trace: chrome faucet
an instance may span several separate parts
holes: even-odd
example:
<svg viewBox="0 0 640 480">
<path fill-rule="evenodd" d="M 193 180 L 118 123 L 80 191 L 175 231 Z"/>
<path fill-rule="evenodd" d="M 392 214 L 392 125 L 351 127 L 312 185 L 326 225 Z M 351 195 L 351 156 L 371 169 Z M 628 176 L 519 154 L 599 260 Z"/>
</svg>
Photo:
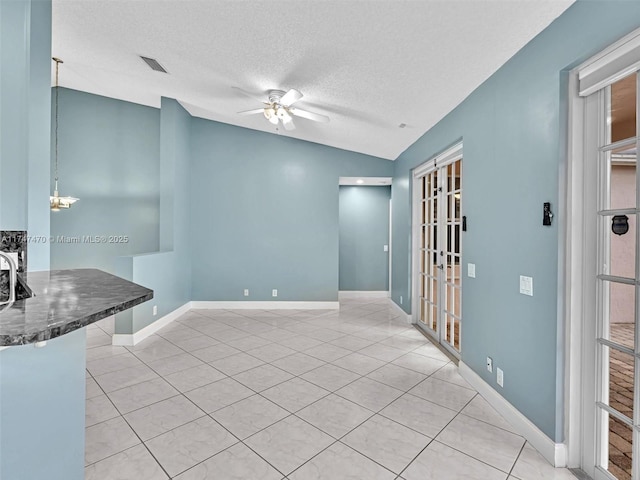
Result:
<svg viewBox="0 0 640 480">
<path fill-rule="evenodd" d="M 0 251 L 0 257 L 4 258 L 8 262 L 9 266 L 9 276 L 10 274 L 9 283 L 9 299 L 4 302 L 0 302 L 0 305 L 13 304 L 15 301 L 17 277 L 17 267 L 12 257 L 4 252 Z"/>
</svg>

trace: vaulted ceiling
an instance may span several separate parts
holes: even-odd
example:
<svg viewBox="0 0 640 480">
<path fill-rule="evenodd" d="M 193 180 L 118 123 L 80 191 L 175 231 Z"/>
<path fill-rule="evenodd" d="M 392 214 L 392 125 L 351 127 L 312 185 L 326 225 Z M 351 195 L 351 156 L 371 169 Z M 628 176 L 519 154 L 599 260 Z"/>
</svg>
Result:
<svg viewBox="0 0 640 480">
<path fill-rule="evenodd" d="M 165 0 L 53 0 L 53 55 L 65 60 L 59 71 L 61 86 L 150 106 L 159 107 L 161 95 L 177 99 L 194 116 L 324 144 L 392 160 L 438 122 L 496 70 L 571 5 L 573 0 L 452 0 L 437 1 L 375 0 Z M 296 129 L 288 132 L 269 123 L 263 115 L 240 116 L 237 112 L 261 107 L 260 98 L 266 100 L 269 89 L 297 89 L 305 95 L 295 106 L 331 117 L 330 123 L 318 123 L 302 118 L 295 119 Z M 166 74 L 151 70 L 139 56 L 153 57 L 167 70 Z M 231 87 L 238 87 L 255 95 L 256 100 Z"/>
</svg>

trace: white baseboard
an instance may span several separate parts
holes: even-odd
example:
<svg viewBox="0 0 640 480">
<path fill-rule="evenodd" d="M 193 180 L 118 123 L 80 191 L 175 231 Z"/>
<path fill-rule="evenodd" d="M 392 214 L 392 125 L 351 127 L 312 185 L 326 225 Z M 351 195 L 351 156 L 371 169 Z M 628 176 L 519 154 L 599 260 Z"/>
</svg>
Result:
<svg viewBox="0 0 640 480">
<path fill-rule="evenodd" d="M 189 311 L 192 307 L 190 301 L 180 307 L 138 331 L 132 334 L 114 334 L 112 337 L 112 345 L 117 346 L 134 346 L 146 338 L 157 332 L 162 328 Z"/>
<path fill-rule="evenodd" d="M 262 310 L 285 309 L 299 309 L 303 310 L 318 309 L 339 309 L 339 302 L 323 301 L 191 301 L 191 308 L 196 309 L 258 309 Z"/>
<path fill-rule="evenodd" d="M 459 365 L 459 373 L 471 386 L 475 388 L 486 401 L 513 426 L 517 433 L 521 435 L 548 461 L 556 467 L 565 467 L 567 460 L 567 452 L 566 445 L 561 443 L 556 443 L 544 433 L 485 381 L 468 366 L 460 360 Z"/>
<path fill-rule="evenodd" d="M 407 321 L 407 323 L 411 324 L 413 323 L 412 316 L 411 314 L 407 314 L 403 309 L 392 300 L 390 300 L 390 303 L 393 309 L 403 318 Z"/>
<path fill-rule="evenodd" d="M 339 299 L 360 298 L 390 298 L 390 291 L 339 291 Z"/>
</svg>

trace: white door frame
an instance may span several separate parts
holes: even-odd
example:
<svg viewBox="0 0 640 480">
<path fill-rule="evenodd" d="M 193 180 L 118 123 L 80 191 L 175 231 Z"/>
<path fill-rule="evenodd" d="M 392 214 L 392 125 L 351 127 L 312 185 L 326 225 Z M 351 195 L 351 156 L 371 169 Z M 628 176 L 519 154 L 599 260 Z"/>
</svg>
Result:
<svg viewBox="0 0 640 480">
<path fill-rule="evenodd" d="M 389 268 L 388 277 L 389 275 L 388 284 L 388 291 L 389 297 L 391 297 L 392 287 L 392 272 L 393 258 L 392 254 L 393 248 L 392 241 L 393 227 L 392 220 L 393 222 L 392 215 L 393 210 L 392 205 L 392 197 L 390 197 L 389 202 L 389 226 L 388 261 L 388 270 Z M 391 191 L 393 188 L 391 185 Z"/>
<path fill-rule="evenodd" d="M 587 232 L 596 232 L 596 201 L 598 193 L 596 168 L 585 168 L 585 165 L 595 165 L 597 161 L 597 142 L 600 126 L 586 115 L 588 109 L 598 108 L 602 103 L 601 94 L 591 95 L 640 67 L 640 29 L 626 36 L 569 72 L 568 85 L 568 99 L 567 162 L 560 165 L 560 208 L 565 220 L 559 231 L 559 255 L 558 276 L 565 288 L 558 298 L 558 310 L 560 321 L 558 327 L 558 385 L 563 386 L 564 412 L 564 442 L 566 446 L 566 464 L 570 467 L 582 467 L 595 465 L 595 446 L 583 449 L 583 439 L 594 438 L 595 416 L 583 392 L 596 390 L 596 361 L 595 350 L 588 347 L 595 340 L 596 310 L 592 304 L 596 295 L 596 265 L 597 245 Z M 586 471 L 589 475 L 594 476 L 594 471 Z"/>
</svg>

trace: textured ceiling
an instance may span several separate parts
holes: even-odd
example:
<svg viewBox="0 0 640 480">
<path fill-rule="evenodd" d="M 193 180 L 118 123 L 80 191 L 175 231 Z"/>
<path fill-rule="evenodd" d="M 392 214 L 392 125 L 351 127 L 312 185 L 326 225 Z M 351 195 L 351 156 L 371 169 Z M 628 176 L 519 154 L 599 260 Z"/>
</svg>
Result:
<svg viewBox="0 0 640 480">
<path fill-rule="evenodd" d="M 448 0 L 444 1 L 364 0 L 269 0 L 147 1 L 134 0 L 53 0 L 53 54 L 66 62 L 60 68 L 60 86 L 156 107 L 160 106 L 160 96 L 175 98 L 194 116 L 293 137 L 393 160 L 456 106 L 530 40 L 562 13 L 574 0 Z M 278 131 L 262 115 L 240 116 L 237 112 L 262 106 L 231 87 L 239 87 L 266 99 L 267 90 L 297 88 L 305 97 L 295 106 L 330 116 L 332 122 L 324 124 L 297 118 L 295 131 Z M 138 56 L 156 58 L 169 74 L 152 71 Z"/>
</svg>

